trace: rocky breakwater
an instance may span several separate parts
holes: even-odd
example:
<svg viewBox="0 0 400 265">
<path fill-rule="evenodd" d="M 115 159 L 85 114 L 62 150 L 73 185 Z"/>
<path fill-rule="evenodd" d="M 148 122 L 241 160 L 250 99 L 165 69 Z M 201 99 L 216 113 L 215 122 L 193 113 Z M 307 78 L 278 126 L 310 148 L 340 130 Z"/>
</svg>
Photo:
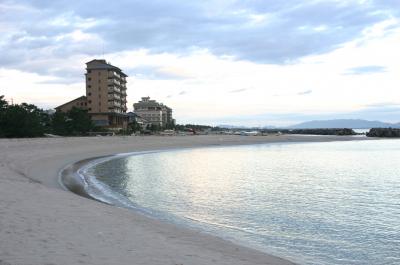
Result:
<svg viewBox="0 0 400 265">
<path fill-rule="evenodd" d="M 349 135 L 356 135 L 356 134 L 353 129 L 345 128 L 318 128 L 314 129 L 269 129 L 263 130 L 263 133 L 275 133 L 292 134 L 313 135 L 336 135 L 340 136 Z"/>
<path fill-rule="evenodd" d="M 344 128 L 339 128 L 333 129 L 323 128 L 321 129 L 296 129 L 290 130 L 290 133 L 293 134 L 300 134 L 319 135 L 356 135 L 356 134 L 352 129 Z"/>
<path fill-rule="evenodd" d="M 389 138 L 396 137 L 400 137 L 400 129 L 398 128 L 371 128 L 369 132 L 365 135 L 368 137 L 391 137 Z"/>
</svg>

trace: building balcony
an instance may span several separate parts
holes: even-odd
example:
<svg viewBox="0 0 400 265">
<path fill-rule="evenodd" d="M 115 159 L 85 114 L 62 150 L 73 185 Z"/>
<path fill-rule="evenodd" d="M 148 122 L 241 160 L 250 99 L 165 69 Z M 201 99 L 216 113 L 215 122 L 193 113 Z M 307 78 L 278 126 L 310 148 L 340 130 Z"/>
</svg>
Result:
<svg viewBox="0 0 400 265">
<path fill-rule="evenodd" d="M 121 84 L 118 80 L 114 79 L 108 79 L 108 84 L 111 85 L 116 85 L 120 86 Z"/>
<path fill-rule="evenodd" d="M 108 108 L 109 112 L 119 113 L 123 113 L 124 112 L 122 108 L 114 107 L 110 107 Z"/>
<path fill-rule="evenodd" d="M 121 90 L 115 86 L 109 86 L 108 89 L 108 93 L 116 93 L 121 94 Z"/>
<path fill-rule="evenodd" d="M 121 79 L 121 77 L 118 73 L 114 71 L 110 71 L 108 77 L 115 77 L 119 79 Z"/>
<path fill-rule="evenodd" d="M 111 107 L 121 107 L 121 103 L 117 101 L 108 101 L 108 106 Z"/>
<path fill-rule="evenodd" d="M 115 94 L 108 94 L 108 99 L 111 100 L 122 100 L 120 96 L 119 95 L 114 93 Z"/>
</svg>

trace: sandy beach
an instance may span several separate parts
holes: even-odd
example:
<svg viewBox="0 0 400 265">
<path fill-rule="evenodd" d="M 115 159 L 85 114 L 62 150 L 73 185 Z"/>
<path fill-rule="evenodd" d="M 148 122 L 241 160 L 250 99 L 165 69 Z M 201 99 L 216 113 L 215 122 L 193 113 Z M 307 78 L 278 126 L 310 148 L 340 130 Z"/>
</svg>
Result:
<svg viewBox="0 0 400 265">
<path fill-rule="evenodd" d="M 170 264 L 174 265 L 189 264 L 295 264 L 289 261 L 231 243 L 201 232 L 191 230 L 155 220 L 129 210 L 108 205 L 79 196 L 71 192 L 63 190 L 58 181 L 58 174 L 65 166 L 89 158 L 127 152 L 180 148 L 282 142 L 303 142 L 359 140 L 368 138 L 344 136 L 300 136 L 292 135 L 247 137 L 243 136 L 163 136 L 97 137 L 14 139 L 0 139 L 0 265 L 14 265 L 111 264 Z"/>
</svg>

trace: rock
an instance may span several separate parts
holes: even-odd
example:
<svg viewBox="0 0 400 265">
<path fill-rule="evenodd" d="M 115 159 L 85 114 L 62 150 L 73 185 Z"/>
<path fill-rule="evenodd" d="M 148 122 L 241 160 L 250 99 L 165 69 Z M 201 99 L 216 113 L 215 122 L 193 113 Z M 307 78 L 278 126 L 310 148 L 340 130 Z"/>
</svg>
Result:
<svg viewBox="0 0 400 265">
<path fill-rule="evenodd" d="M 396 137 L 400 137 L 400 129 L 394 128 L 371 128 L 369 132 L 365 135 L 368 137 L 391 137 L 389 138 Z"/>
</svg>

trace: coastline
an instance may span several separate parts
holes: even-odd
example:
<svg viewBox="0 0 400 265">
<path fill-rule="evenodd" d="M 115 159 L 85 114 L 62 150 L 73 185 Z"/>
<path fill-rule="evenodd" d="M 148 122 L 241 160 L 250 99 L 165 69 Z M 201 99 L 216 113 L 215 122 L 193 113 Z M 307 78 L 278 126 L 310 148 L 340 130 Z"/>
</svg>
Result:
<svg viewBox="0 0 400 265">
<path fill-rule="evenodd" d="M 57 181 L 57 173 L 63 168 L 79 161 L 89 161 L 91 157 L 102 157 L 120 153 L 175 149 L 180 148 L 268 143 L 313 142 L 360 140 L 371 140 L 366 138 L 339 136 L 303 136 L 293 135 L 271 136 L 227 136 L 213 135 L 207 136 L 88 137 L 66 138 L 8 139 L 0 139 L 0 185 L 0 238 L 0 259 L 5 264 L 195 264 L 294 264 L 289 261 L 231 243 L 215 237 L 152 219 L 126 209 L 115 207 L 84 198 L 63 190 Z"/>
</svg>

